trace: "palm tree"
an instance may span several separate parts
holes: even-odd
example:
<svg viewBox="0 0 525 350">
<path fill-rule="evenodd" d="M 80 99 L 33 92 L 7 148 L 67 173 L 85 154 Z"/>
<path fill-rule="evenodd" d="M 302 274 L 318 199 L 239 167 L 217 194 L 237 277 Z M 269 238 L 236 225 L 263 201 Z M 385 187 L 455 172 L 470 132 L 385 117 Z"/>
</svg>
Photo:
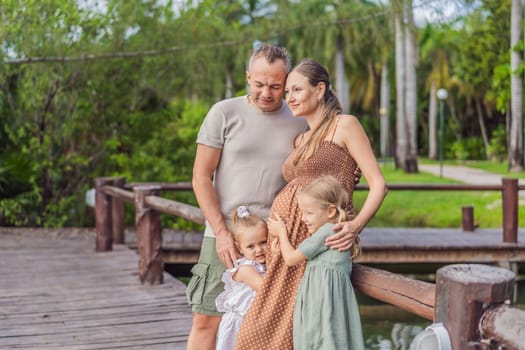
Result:
<svg viewBox="0 0 525 350">
<path fill-rule="evenodd" d="M 408 132 L 407 138 L 408 144 L 406 165 L 403 169 L 407 172 L 418 172 L 417 155 L 417 79 L 416 68 L 418 59 L 417 58 L 418 54 L 416 45 L 415 28 L 412 7 L 412 0 L 407 0 L 405 7 L 406 24 L 404 29 L 405 31 L 405 48 L 406 80 L 405 93 L 406 105 L 405 103 Z"/>
<path fill-rule="evenodd" d="M 417 105 L 416 82 L 416 71 L 417 51 L 415 45 L 414 30 L 411 0 L 396 0 L 394 6 L 396 77 L 396 165 L 401 168 L 406 172 L 410 173 L 418 171 L 417 160 L 417 149 L 416 116 Z"/>
<path fill-rule="evenodd" d="M 403 15 L 398 6 L 394 12 L 395 38 L 395 63 L 396 69 L 395 73 L 396 81 L 396 149 L 395 153 L 396 167 L 403 167 L 406 161 L 407 147 L 407 140 L 405 118 L 406 112 L 404 95 L 406 78 L 405 77 L 405 45 L 403 25 Z"/>
<path fill-rule="evenodd" d="M 519 68 L 522 63 L 522 52 L 518 52 L 515 48 L 520 42 L 523 5 L 521 0 L 512 0 L 511 21 L 511 121 L 509 147 L 509 171 L 523 171 L 524 167 L 523 129 L 523 80 Z"/>
<path fill-rule="evenodd" d="M 390 86 L 389 79 L 388 64 L 384 63 L 381 70 L 381 76 L 380 99 L 380 111 L 379 109 L 380 117 L 380 155 L 383 157 L 387 157 L 389 152 L 388 146 L 389 144 L 389 123 L 390 115 L 389 111 L 390 99 Z"/>
<path fill-rule="evenodd" d="M 432 26 L 426 26 L 422 31 L 422 36 L 420 44 L 420 49 L 422 61 L 431 62 L 430 72 L 426 80 L 426 89 L 429 93 L 428 130 L 428 142 L 429 144 L 428 155 L 430 159 L 437 159 L 437 112 L 438 114 L 436 92 L 440 88 L 450 89 L 450 69 L 448 61 L 447 50 L 450 45 L 447 41 L 447 28 L 440 30 Z"/>
</svg>

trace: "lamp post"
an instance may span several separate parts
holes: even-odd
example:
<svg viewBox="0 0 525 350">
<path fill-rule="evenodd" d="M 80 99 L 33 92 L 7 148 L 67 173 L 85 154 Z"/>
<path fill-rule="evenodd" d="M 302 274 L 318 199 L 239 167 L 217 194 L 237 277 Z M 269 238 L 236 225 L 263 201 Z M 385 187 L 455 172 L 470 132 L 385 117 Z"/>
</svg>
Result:
<svg viewBox="0 0 525 350">
<path fill-rule="evenodd" d="M 448 96 L 448 93 L 446 89 L 441 88 L 437 92 L 437 96 L 440 102 L 440 142 L 439 149 L 440 171 L 440 177 L 444 176 L 443 175 L 443 158 L 444 136 L 444 102 Z"/>
<path fill-rule="evenodd" d="M 387 113 L 388 113 L 387 109 L 383 107 L 382 106 L 379 110 L 380 118 L 380 151 L 381 155 L 383 158 L 384 164 L 386 164 L 386 160 L 388 153 L 388 117 Z"/>
</svg>

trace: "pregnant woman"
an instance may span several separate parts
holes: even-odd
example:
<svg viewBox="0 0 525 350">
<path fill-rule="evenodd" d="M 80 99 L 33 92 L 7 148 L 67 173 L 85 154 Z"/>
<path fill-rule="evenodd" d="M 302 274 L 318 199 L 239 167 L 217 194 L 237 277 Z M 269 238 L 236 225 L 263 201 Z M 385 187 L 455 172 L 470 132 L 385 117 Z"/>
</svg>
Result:
<svg viewBox="0 0 525 350">
<path fill-rule="evenodd" d="M 284 221 L 290 242 L 295 249 L 308 235 L 308 229 L 302 221 L 296 195 L 308 182 L 325 175 L 331 175 L 337 179 L 351 196 L 355 187 L 354 171 L 359 167 L 369 186 L 369 192 L 360 212 L 356 215 L 351 199 L 345 209 L 350 220 L 335 226 L 334 231 L 344 227 L 339 233 L 327 239 L 340 240 L 345 233 L 347 237 L 342 243 L 331 246 L 342 249 L 349 249 L 353 241 L 379 208 L 387 192 L 386 185 L 370 145 L 367 135 L 356 117 L 342 114 L 339 101 L 331 89 L 327 70 L 317 62 L 310 60 L 304 60 L 291 71 L 286 82 L 286 101 L 294 116 L 305 118 L 310 128 L 295 139 L 294 149 L 283 165 L 283 174 L 287 184 L 276 197 L 271 209 L 270 217 L 274 219 L 280 218 Z M 279 251 L 273 248 L 267 252 L 267 271 L 264 280 L 244 321 L 238 334 L 236 345 L 236 350 L 269 349 L 293 349 L 292 324 L 294 303 L 300 281 L 304 273 L 305 263 L 290 267 L 286 266 Z M 270 235 L 268 247 L 276 246 L 277 239 Z"/>
</svg>

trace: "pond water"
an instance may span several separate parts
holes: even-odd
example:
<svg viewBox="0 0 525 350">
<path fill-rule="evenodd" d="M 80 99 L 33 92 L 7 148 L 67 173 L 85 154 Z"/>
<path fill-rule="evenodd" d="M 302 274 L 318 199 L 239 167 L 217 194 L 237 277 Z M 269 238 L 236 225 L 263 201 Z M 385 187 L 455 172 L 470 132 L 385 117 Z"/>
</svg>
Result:
<svg viewBox="0 0 525 350">
<path fill-rule="evenodd" d="M 414 337 L 432 323 L 428 320 L 424 319 L 391 305 L 386 304 L 366 296 L 358 293 L 358 299 L 364 336 L 367 350 L 407 350 Z M 185 282 L 186 284 L 190 273 L 191 265 L 172 265 L 166 267 L 166 271 Z M 525 309 L 525 275 L 519 275 L 518 280 L 514 305 Z M 421 276 L 410 276 L 419 279 L 431 279 L 432 276 Z M 406 268 L 401 266 L 400 271 Z"/>
</svg>

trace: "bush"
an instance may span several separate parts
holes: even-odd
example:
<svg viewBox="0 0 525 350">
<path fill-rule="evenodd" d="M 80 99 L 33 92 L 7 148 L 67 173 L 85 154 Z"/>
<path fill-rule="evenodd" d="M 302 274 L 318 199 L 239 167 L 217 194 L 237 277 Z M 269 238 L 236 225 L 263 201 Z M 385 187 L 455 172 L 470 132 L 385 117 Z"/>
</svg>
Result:
<svg viewBox="0 0 525 350">
<path fill-rule="evenodd" d="M 472 137 L 456 141 L 452 144 L 446 158 L 450 158 L 462 161 L 472 159 L 485 159 L 484 146 L 483 141 L 477 138 Z"/>
<path fill-rule="evenodd" d="M 137 113 L 136 118 L 138 126 L 129 132 L 134 137 L 122 136 L 115 149 L 121 149 L 121 152 L 114 153 L 111 157 L 118 169 L 112 176 L 124 176 L 127 181 L 138 182 L 168 182 L 191 181 L 193 164 L 196 148 L 196 139 L 199 128 L 209 108 L 209 104 L 203 101 L 175 100 L 166 108 L 153 114 L 155 123 L 148 122 L 153 116 Z M 162 215 L 162 226 L 178 229 L 194 229 L 201 227 L 186 220 L 167 215 Z M 196 205 L 196 201 L 192 192 L 179 192 L 175 193 L 163 192 L 162 197 L 190 204 Z M 126 208 L 126 225 L 132 225 L 134 218 L 133 208 Z"/>
<path fill-rule="evenodd" d="M 498 162 L 503 162 L 507 157 L 507 137 L 505 127 L 506 126 L 500 125 L 492 132 L 492 137 L 489 144 L 489 157 L 491 161 Z"/>
</svg>

